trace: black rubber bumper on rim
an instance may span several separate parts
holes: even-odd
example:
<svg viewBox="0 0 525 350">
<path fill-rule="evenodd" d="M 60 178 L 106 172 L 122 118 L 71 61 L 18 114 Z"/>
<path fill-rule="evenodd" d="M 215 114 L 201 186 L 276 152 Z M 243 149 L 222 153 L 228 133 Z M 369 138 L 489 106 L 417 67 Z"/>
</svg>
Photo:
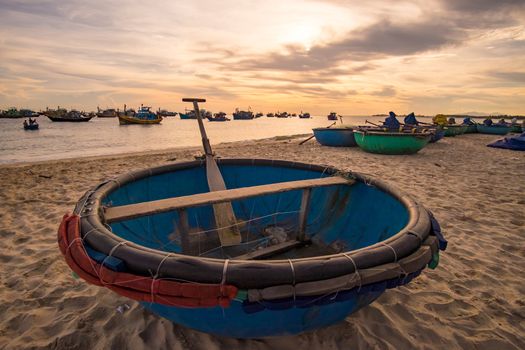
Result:
<svg viewBox="0 0 525 350">
<path fill-rule="evenodd" d="M 263 288 L 278 285 L 313 281 L 337 277 L 355 272 L 354 265 L 347 256 L 351 257 L 359 269 L 368 268 L 396 261 L 415 252 L 431 232 L 430 217 L 425 208 L 406 195 L 395 188 L 378 180 L 356 173 L 349 173 L 358 180 L 379 189 L 398 199 L 408 209 L 409 217 L 407 225 L 400 231 L 386 240 L 364 248 L 338 254 L 291 260 L 293 271 L 288 260 L 250 261 L 229 260 L 226 269 L 226 283 L 231 284 L 243 289 L 254 288 Z M 129 173 L 101 184 L 86 193 L 77 204 L 75 212 L 81 216 L 81 235 L 90 246 L 99 252 L 119 258 L 125 262 L 129 272 L 139 275 L 150 276 L 158 271 L 158 278 L 169 278 L 200 283 L 222 283 L 225 260 L 184 255 L 151 249 L 125 240 L 111 232 L 103 222 L 103 212 L 101 202 L 108 194 L 123 185 L 146 177 L 188 168 L 205 167 L 205 163 L 201 161 L 193 161 L 168 165 Z M 219 165 L 255 165 L 284 167 L 317 171 L 329 175 L 340 173 L 336 168 L 277 160 L 251 159 L 218 159 Z"/>
</svg>

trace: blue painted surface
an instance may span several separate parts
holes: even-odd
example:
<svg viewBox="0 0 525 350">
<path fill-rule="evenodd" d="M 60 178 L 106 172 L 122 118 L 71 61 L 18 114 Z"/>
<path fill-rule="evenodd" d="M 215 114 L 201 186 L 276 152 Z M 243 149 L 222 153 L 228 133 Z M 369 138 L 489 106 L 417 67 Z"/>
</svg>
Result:
<svg viewBox="0 0 525 350">
<path fill-rule="evenodd" d="M 408 212 L 398 200 L 374 187 L 358 182 L 352 186 L 334 186 L 311 189 L 311 204 L 307 219 L 306 236 L 328 245 L 336 245 L 346 250 L 352 250 L 368 246 L 392 236 L 405 226 L 408 221 Z M 229 308 L 188 309 L 147 303 L 143 303 L 144 307 L 176 323 L 206 332 L 233 337 L 248 338 L 293 334 L 329 325 L 342 320 L 349 314 L 373 301 L 383 292 L 384 288 L 376 288 L 334 303 L 327 300 L 326 304 L 316 304 L 309 307 L 288 307 L 278 311 L 278 305 L 271 305 L 272 310 L 264 309 L 254 313 L 249 313 L 242 309 L 242 301 L 234 301 Z M 204 166 L 153 176 L 124 185 L 104 199 L 104 204 L 120 205 L 207 192 L 208 188 Z M 262 238 L 261 231 L 271 225 L 277 225 L 291 231 L 298 227 L 298 213 L 301 201 L 301 190 L 240 200 L 232 203 L 236 217 L 240 220 L 258 219 L 250 221 L 243 229 L 250 231 L 250 239 Z M 177 229 L 179 218 L 177 212 L 169 212 L 111 224 L 112 231 L 123 238 L 147 247 L 176 252 L 181 251 L 178 242 L 173 240 L 173 234 Z M 323 174 L 317 171 L 270 166 L 219 165 L 228 189 L 319 177 Z M 214 224 L 212 206 L 188 209 L 190 227 L 200 230 L 212 229 Z"/>
<path fill-rule="evenodd" d="M 432 143 L 434 143 L 438 141 L 444 137 L 445 133 L 445 131 L 443 130 L 435 130 L 429 142 Z"/>
<path fill-rule="evenodd" d="M 357 146 L 352 129 L 346 128 L 332 128 L 317 128 L 313 130 L 316 140 L 321 144 L 326 146 L 339 147 L 352 147 Z"/>
<path fill-rule="evenodd" d="M 237 338 L 258 338 L 274 336 L 292 335 L 330 325 L 344 320 L 347 316 L 363 306 L 368 305 L 383 293 L 384 289 L 361 294 L 355 294 L 349 299 L 343 302 L 331 303 L 302 308 L 297 307 L 280 310 L 272 310 L 266 309 L 249 315 L 243 310 L 241 302 L 235 301 L 227 308 L 188 309 L 184 308 L 168 307 L 158 304 L 140 303 L 147 309 L 176 323 L 208 333 Z"/>
</svg>

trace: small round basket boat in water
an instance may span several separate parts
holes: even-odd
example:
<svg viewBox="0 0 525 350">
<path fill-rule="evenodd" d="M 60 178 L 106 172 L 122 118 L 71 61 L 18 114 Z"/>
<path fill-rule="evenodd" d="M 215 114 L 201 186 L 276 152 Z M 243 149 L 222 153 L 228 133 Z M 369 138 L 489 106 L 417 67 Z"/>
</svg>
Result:
<svg viewBox="0 0 525 350">
<path fill-rule="evenodd" d="M 204 161 L 177 163 L 130 173 L 100 184 L 87 192 L 79 201 L 72 215 L 65 215 L 58 232 L 59 246 L 70 268 L 85 280 L 140 302 L 145 308 L 176 323 L 202 331 L 230 337 L 249 338 L 294 334 L 339 322 L 351 313 L 375 300 L 387 289 L 406 284 L 427 266 L 436 267 L 440 250 L 447 246 L 437 222 L 425 208 L 398 190 L 380 181 L 354 173 L 344 173 L 330 167 L 273 160 L 238 159 L 221 159 L 217 162 L 228 190 L 209 192 Z M 231 205 L 235 221 L 232 226 L 216 227 L 221 205 Z M 237 244 L 221 244 L 226 236 L 240 239 Z"/>
<path fill-rule="evenodd" d="M 412 154 L 416 153 L 424 147 L 430 142 L 432 135 L 430 132 L 393 132 L 376 129 L 362 129 L 358 130 L 354 130 L 354 136 L 357 143 L 360 148 L 367 152 L 381 154 L 395 155 Z"/>
</svg>

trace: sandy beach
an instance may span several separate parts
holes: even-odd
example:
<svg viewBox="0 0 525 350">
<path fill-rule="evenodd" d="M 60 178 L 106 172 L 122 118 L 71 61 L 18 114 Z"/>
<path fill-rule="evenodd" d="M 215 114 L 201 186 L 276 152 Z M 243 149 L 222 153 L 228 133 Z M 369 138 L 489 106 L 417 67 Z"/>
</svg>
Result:
<svg viewBox="0 0 525 350">
<path fill-rule="evenodd" d="M 496 136 L 472 134 L 442 140 L 411 156 L 389 156 L 368 154 L 357 148 L 331 148 L 321 146 L 314 140 L 298 146 L 303 137 L 279 137 L 271 139 L 214 145 L 215 152 L 223 157 L 271 158 L 330 165 L 375 176 L 397 186 L 433 211 L 443 228 L 450 247 L 441 256 L 440 264 L 436 270 L 425 270 L 421 276 L 404 287 L 387 291 L 374 303 L 349 316 L 345 321 L 330 327 L 296 336 L 259 340 L 241 340 L 217 337 L 181 327 L 148 312 L 137 303 L 73 277 L 57 246 L 56 231 L 64 213 L 72 210 L 76 202 L 86 190 L 104 180 L 130 171 L 177 161 L 191 160 L 201 153 L 200 148 L 170 150 L 161 152 L 13 165 L 0 167 L 0 270 L 0 349 L 314 349 L 525 349 L 525 153 L 484 147 Z"/>
</svg>

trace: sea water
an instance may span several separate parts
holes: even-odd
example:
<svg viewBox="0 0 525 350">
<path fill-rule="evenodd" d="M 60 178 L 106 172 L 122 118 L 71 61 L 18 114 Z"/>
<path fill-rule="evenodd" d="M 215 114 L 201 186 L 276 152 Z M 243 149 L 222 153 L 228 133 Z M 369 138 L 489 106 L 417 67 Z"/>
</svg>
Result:
<svg viewBox="0 0 525 350">
<path fill-rule="evenodd" d="M 31 131 L 23 129 L 23 119 L 0 119 L 0 164 L 51 160 L 82 157 L 120 154 L 167 149 L 172 148 L 201 146 L 201 140 L 197 120 L 181 120 L 178 116 L 165 118 L 160 125 L 119 125 L 118 118 L 94 118 L 87 122 L 53 122 L 43 115 L 36 119 L 40 126 L 39 130 Z M 225 122 L 215 122 L 203 121 L 212 146 L 219 143 L 301 134 L 312 134 L 312 128 L 330 126 L 334 121 L 329 121 L 326 116 L 315 116 L 309 119 L 291 118 L 269 118 L 265 116 L 251 120 L 233 120 Z M 342 121 L 346 125 L 365 125 L 366 120 L 377 122 L 385 117 L 355 116 L 345 116 Z"/>
</svg>

